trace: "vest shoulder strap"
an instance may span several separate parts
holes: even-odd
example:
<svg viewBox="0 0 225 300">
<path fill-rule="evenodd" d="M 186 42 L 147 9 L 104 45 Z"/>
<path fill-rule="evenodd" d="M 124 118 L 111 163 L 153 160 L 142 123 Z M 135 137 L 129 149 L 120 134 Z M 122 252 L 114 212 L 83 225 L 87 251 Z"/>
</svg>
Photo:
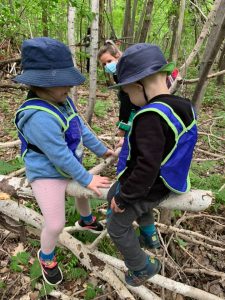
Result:
<svg viewBox="0 0 225 300">
<path fill-rule="evenodd" d="M 17 111 L 16 115 L 16 119 L 15 122 L 17 123 L 18 116 L 19 112 L 30 109 L 34 109 L 44 111 L 52 115 L 58 120 L 64 131 L 68 128 L 68 121 L 67 119 L 59 109 L 54 105 L 44 100 L 37 98 L 33 98 L 35 99 L 29 99 L 24 102 Z"/>
<path fill-rule="evenodd" d="M 186 127 L 182 120 L 181 119 L 174 111 L 169 105 L 159 101 L 151 103 L 150 103 L 141 108 L 141 110 L 139 110 L 135 116 L 136 117 L 141 114 L 145 112 L 150 111 L 158 113 L 167 123 L 173 131 L 175 135 L 176 139 L 183 131 L 186 131 Z"/>
</svg>

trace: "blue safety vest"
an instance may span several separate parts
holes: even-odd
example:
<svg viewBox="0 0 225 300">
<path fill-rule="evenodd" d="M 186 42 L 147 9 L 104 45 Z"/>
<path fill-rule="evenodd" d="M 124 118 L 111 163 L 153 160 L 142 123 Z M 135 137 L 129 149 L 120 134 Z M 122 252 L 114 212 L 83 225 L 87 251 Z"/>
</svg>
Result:
<svg viewBox="0 0 225 300">
<path fill-rule="evenodd" d="M 192 107 L 193 117 L 193 121 L 187 128 L 181 119 L 174 111 L 169 105 L 162 102 L 153 102 L 155 103 L 150 103 L 142 107 L 136 114 L 133 121 L 135 121 L 135 118 L 141 114 L 151 111 L 157 113 L 166 121 L 168 125 L 174 133 L 175 139 L 175 144 L 173 148 L 170 152 L 164 159 L 161 164 L 160 171 L 160 176 L 166 186 L 171 190 L 176 193 L 184 193 L 190 191 L 190 185 L 189 170 L 192 158 L 195 145 L 197 141 L 197 133 L 196 116 L 194 111 Z M 126 169 L 127 161 L 129 161 L 131 157 L 130 144 L 130 137 L 132 133 L 132 127 L 129 134 L 125 136 L 124 143 L 122 147 L 120 158 L 118 163 L 117 170 L 118 178 L 123 174 Z"/>
<path fill-rule="evenodd" d="M 82 134 L 81 124 L 75 107 L 71 99 L 68 97 L 66 101 L 69 106 L 71 110 L 71 115 L 65 117 L 58 107 L 55 105 L 39 98 L 29 99 L 22 104 L 19 108 L 16 113 L 15 122 L 18 132 L 19 139 L 21 140 L 21 155 L 23 160 L 29 148 L 37 152 L 42 153 L 40 149 L 34 145 L 29 144 L 22 132 L 18 127 L 18 123 L 20 116 L 20 112 L 31 109 L 34 110 L 34 109 L 47 112 L 55 117 L 60 124 L 62 128 L 63 134 L 64 132 L 64 137 L 68 147 L 79 162 L 82 162 L 83 151 Z M 61 170 L 57 166 L 56 169 L 62 176 L 70 178 L 70 176 Z"/>
</svg>

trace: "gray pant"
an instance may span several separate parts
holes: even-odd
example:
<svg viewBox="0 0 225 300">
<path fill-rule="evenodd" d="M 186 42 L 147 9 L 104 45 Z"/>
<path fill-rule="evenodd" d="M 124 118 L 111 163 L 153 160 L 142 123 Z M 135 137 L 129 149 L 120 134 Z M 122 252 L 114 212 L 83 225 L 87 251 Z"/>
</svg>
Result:
<svg viewBox="0 0 225 300">
<path fill-rule="evenodd" d="M 144 226 L 149 225 L 154 223 L 153 208 L 157 206 L 163 199 L 154 202 L 141 200 L 130 204 L 126 207 L 124 213 L 118 213 L 112 212 L 108 217 L 107 226 L 108 232 L 111 238 L 116 246 L 123 256 L 126 265 L 130 270 L 134 271 L 142 269 L 146 264 L 147 255 L 145 253 L 141 248 L 138 238 L 132 225 L 133 221 L 137 221 L 140 226 Z M 109 205 L 115 193 L 118 183 L 115 183 L 112 187 L 109 192 L 108 197 Z"/>
</svg>

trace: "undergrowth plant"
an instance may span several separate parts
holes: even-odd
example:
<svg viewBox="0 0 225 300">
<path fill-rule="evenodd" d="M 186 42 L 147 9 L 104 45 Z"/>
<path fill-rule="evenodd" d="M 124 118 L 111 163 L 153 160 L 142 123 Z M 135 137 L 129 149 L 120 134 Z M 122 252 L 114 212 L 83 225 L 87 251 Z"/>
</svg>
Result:
<svg viewBox="0 0 225 300">
<path fill-rule="evenodd" d="M 107 112 L 110 107 L 110 103 L 107 101 L 97 100 L 95 105 L 94 112 L 97 117 L 105 117 L 107 116 Z"/>
<path fill-rule="evenodd" d="M 85 293 L 84 298 L 86 300 L 90 300 L 95 298 L 95 296 L 96 298 L 98 294 L 102 292 L 102 289 L 98 287 L 93 285 L 93 284 L 88 283 Z"/>
<path fill-rule="evenodd" d="M 18 170 L 24 166 L 24 164 L 21 158 L 19 156 L 14 159 L 6 162 L 7 161 L 1 160 L 0 161 L 0 174 L 5 175 L 6 175 L 17 170 Z"/>
<path fill-rule="evenodd" d="M 31 265 L 30 261 L 31 255 L 27 252 L 24 251 L 22 252 L 17 253 L 17 255 L 11 257 L 10 270 L 14 272 L 28 272 L 30 277 L 32 290 L 33 289 L 34 289 L 36 285 L 42 277 L 42 273 L 40 265 L 38 260 L 37 257 Z M 39 292 L 39 298 L 43 297 L 49 294 L 54 288 L 53 286 L 49 285 L 42 280 L 42 286 Z"/>
</svg>

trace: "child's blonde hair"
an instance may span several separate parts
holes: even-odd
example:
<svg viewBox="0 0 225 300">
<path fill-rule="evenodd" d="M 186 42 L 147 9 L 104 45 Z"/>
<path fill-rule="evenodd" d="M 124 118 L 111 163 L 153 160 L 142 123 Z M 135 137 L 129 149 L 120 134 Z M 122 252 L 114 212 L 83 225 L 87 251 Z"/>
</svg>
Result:
<svg viewBox="0 0 225 300">
<path fill-rule="evenodd" d="M 104 45 L 100 48 L 98 52 L 97 59 L 100 60 L 100 59 L 103 54 L 107 52 L 111 54 L 113 57 L 117 57 L 118 54 L 121 54 L 121 51 L 119 49 L 112 40 L 106 40 Z"/>
</svg>

